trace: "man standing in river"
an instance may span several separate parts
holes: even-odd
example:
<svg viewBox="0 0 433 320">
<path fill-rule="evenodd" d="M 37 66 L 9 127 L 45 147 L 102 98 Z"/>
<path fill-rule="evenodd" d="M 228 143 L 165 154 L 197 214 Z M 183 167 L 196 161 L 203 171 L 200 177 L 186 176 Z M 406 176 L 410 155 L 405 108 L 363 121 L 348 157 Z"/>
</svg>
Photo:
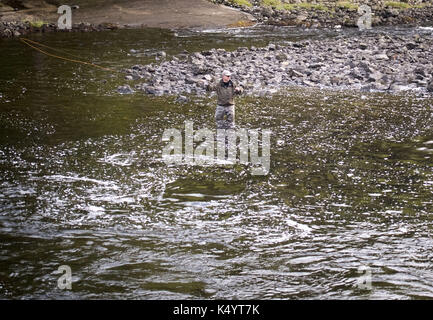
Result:
<svg viewBox="0 0 433 320">
<path fill-rule="evenodd" d="M 222 74 L 222 79 L 214 85 L 208 85 L 207 89 L 208 91 L 215 90 L 217 94 L 218 99 L 217 104 L 215 115 L 215 119 L 216 123 L 218 129 L 233 129 L 235 124 L 235 112 L 234 95 L 242 93 L 242 89 L 235 86 L 231 79 L 231 74 L 228 70 L 224 70 Z M 226 120 L 224 120 L 224 116 L 226 116 Z"/>
</svg>

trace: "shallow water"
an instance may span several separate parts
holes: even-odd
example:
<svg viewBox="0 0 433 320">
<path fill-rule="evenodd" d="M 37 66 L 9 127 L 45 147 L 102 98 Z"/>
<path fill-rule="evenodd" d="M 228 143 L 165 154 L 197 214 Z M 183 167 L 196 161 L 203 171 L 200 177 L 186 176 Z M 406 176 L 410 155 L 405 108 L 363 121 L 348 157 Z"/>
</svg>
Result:
<svg viewBox="0 0 433 320">
<path fill-rule="evenodd" d="M 432 165 L 433 143 L 431 99 L 408 93 L 397 95 L 290 88 L 271 98 L 242 97 L 238 100 L 236 120 L 239 127 L 271 129 L 271 170 L 267 176 L 253 176 L 249 166 L 238 164 L 231 166 L 167 166 L 162 160 L 162 132 L 169 127 L 183 130 L 185 120 L 194 121 L 194 128 L 213 128 L 214 99 L 195 96 L 190 104 L 177 104 L 174 97 L 150 97 L 140 94 L 122 96 L 114 92 L 117 86 L 126 82 L 121 74 L 116 75 L 44 56 L 26 47 L 17 40 L 5 40 L 0 43 L 0 167 L 0 297 L 8 299 L 45 298 L 236 299 L 410 299 L 433 298 L 432 243 L 433 181 Z M 214 30 L 203 32 L 196 31 L 124 30 L 111 32 L 32 35 L 33 40 L 64 50 L 105 66 L 119 69 L 154 61 L 153 53 L 163 49 L 170 55 L 187 50 L 191 52 L 218 47 L 233 49 L 239 46 L 257 46 L 309 38 L 340 36 L 340 32 L 258 27 L 249 31 L 233 29 L 225 33 Z M 72 290 L 60 290 L 57 286 L 60 265 L 70 265 L 73 279 Z M 358 286 L 361 267 L 367 267 L 371 275 L 371 289 Z M 387 31 L 405 34 L 422 30 L 393 29 Z"/>
</svg>

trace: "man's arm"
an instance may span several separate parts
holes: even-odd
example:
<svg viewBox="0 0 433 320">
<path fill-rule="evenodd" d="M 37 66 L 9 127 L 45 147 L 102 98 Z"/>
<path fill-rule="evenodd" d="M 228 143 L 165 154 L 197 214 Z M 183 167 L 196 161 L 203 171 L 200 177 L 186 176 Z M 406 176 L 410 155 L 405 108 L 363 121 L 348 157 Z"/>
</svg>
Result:
<svg viewBox="0 0 433 320">
<path fill-rule="evenodd" d="M 239 95 L 243 93 L 243 88 L 238 86 L 236 88 L 235 86 L 234 93 L 235 94 Z"/>
<path fill-rule="evenodd" d="M 215 91 L 216 89 L 217 83 L 215 82 L 211 82 L 213 83 L 209 83 L 206 88 L 206 91 Z"/>
</svg>

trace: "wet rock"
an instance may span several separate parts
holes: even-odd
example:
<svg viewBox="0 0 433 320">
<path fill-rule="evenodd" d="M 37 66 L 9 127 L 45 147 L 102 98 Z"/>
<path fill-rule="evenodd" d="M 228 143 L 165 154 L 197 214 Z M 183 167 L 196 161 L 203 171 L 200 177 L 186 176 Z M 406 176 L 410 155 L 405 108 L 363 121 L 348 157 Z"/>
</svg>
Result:
<svg viewBox="0 0 433 320">
<path fill-rule="evenodd" d="M 379 60 L 389 60 L 389 58 L 387 54 L 383 53 L 382 54 L 378 54 L 374 55 L 374 59 Z"/>
<path fill-rule="evenodd" d="M 335 85 L 339 85 L 343 82 L 341 77 L 337 76 L 332 76 L 330 79 L 331 84 Z"/>
<path fill-rule="evenodd" d="M 126 86 L 120 86 L 117 88 L 117 92 L 121 94 L 131 94 L 135 92 L 129 85 L 124 85 Z"/>
<path fill-rule="evenodd" d="M 181 103 L 187 103 L 191 100 L 187 99 L 189 98 L 183 95 L 179 95 L 176 100 L 176 102 Z"/>
<path fill-rule="evenodd" d="M 6 37 L 11 37 L 13 36 L 13 32 L 9 29 L 5 29 L 4 31 L 3 29 L 3 36 Z"/>
<path fill-rule="evenodd" d="M 161 52 L 157 52 L 156 56 L 160 58 L 164 58 L 165 59 L 167 55 L 165 51 L 159 51 Z"/>
<path fill-rule="evenodd" d="M 236 50 L 239 52 L 246 52 L 250 50 L 246 47 L 240 47 Z"/>
<path fill-rule="evenodd" d="M 364 62 L 360 62 L 358 65 L 358 67 L 368 73 L 372 73 L 373 71 L 374 70 L 370 67 L 369 63 Z"/>
<path fill-rule="evenodd" d="M 380 80 L 381 78 L 382 80 L 383 74 L 381 73 L 376 71 L 371 73 L 368 76 L 368 77 L 367 81 L 372 82 L 376 82 Z"/>
<path fill-rule="evenodd" d="M 388 88 L 389 92 L 390 91 L 398 92 L 404 90 L 404 86 L 402 84 L 396 83 L 392 83 Z"/>
<path fill-rule="evenodd" d="M 262 8 L 261 14 L 263 17 L 270 18 L 273 16 L 274 12 L 272 8 L 266 6 Z"/>
<path fill-rule="evenodd" d="M 203 76 L 203 80 L 204 79 L 208 81 L 212 81 L 213 78 L 212 77 L 210 74 L 205 74 L 207 75 Z"/>
<path fill-rule="evenodd" d="M 411 42 L 410 42 L 406 44 L 406 47 L 410 50 L 412 50 L 418 47 L 418 44 Z"/>
<path fill-rule="evenodd" d="M 214 53 L 211 51 L 202 51 L 201 54 L 206 57 L 208 56 L 212 56 Z"/>
<path fill-rule="evenodd" d="M 287 55 L 281 52 L 282 53 L 278 53 L 276 56 L 276 59 L 281 62 L 284 61 L 286 61 L 288 59 Z"/>
<path fill-rule="evenodd" d="M 363 50 L 367 49 L 368 47 L 369 46 L 365 43 L 360 43 L 359 46 L 360 49 Z"/>
<path fill-rule="evenodd" d="M 289 76 L 290 77 L 303 77 L 303 73 L 300 72 L 294 69 L 289 69 L 287 73 Z"/>
<path fill-rule="evenodd" d="M 308 15 L 304 14 L 299 14 L 297 17 L 296 15 L 295 24 L 299 24 L 298 25 L 307 20 L 308 19 Z"/>
</svg>

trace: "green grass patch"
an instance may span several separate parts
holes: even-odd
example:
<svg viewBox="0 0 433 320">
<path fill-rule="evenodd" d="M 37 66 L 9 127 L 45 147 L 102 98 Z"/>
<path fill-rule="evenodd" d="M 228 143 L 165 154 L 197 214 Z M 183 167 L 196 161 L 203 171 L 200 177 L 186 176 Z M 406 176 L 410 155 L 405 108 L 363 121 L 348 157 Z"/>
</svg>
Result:
<svg viewBox="0 0 433 320">
<path fill-rule="evenodd" d="M 419 4 L 413 5 L 413 8 L 417 8 L 419 9 L 428 7 L 432 6 L 432 4 L 426 3 L 421 3 L 423 4 Z"/>
<path fill-rule="evenodd" d="M 282 3 L 281 0 L 262 0 L 261 4 L 263 5 L 261 6 L 269 6 L 277 10 L 284 10 L 289 11 L 297 9 L 314 10 L 330 11 L 328 7 L 322 4 L 318 4 L 306 3 L 307 2 L 292 4 Z"/>
<path fill-rule="evenodd" d="M 284 4 L 280 1 L 282 0 L 262 0 L 262 5 L 265 6 L 269 6 L 277 10 L 281 10 L 279 11 L 285 10 L 289 10 L 293 9 L 293 5 L 289 4 Z"/>
<path fill-rule="evenodd" d="M 252 7 L 253 5 L 247 0 L 231 0 L 231 2 L 237 5 L 241 6 Z"/>
<path fill-rule="evenodd" d="M 341 8 L 349 10 L 357 10 L 359 6 L 358 4 L 350 2 L 351 1 L 340 1 L 335 5 L 339 8 Z"/>
<path fill-rule="evenodd" d="M 296 7 L 303 9 L 311 10 L 315 10 L 328 11 L 328 7 L 322 4 L 304 3 L 300 3 L 296 4 Z"/>
<path fill-rule="evenodd" d="M 412 7 L 410 4 L 401 2 L 393 1 L 387 1 L 389 2 L 385 2 L 385 6 L 388 7 L 399 9 L 408 9 Z"/>
<path fill-rule="evenodd" d="M 48 24 L 47 22 L 40 20 L 25 20 L 22 22 L 27 22 L 33 27 L 40 28 L 44 25 Z"/>
<path fill-rule="evenodd" d="M 279 0 L 262 0 L 262 5 L 266 6 L 270 6 L 274 8 L 281 6 L 282 6 L 282 2 Z"/>
</svg>

